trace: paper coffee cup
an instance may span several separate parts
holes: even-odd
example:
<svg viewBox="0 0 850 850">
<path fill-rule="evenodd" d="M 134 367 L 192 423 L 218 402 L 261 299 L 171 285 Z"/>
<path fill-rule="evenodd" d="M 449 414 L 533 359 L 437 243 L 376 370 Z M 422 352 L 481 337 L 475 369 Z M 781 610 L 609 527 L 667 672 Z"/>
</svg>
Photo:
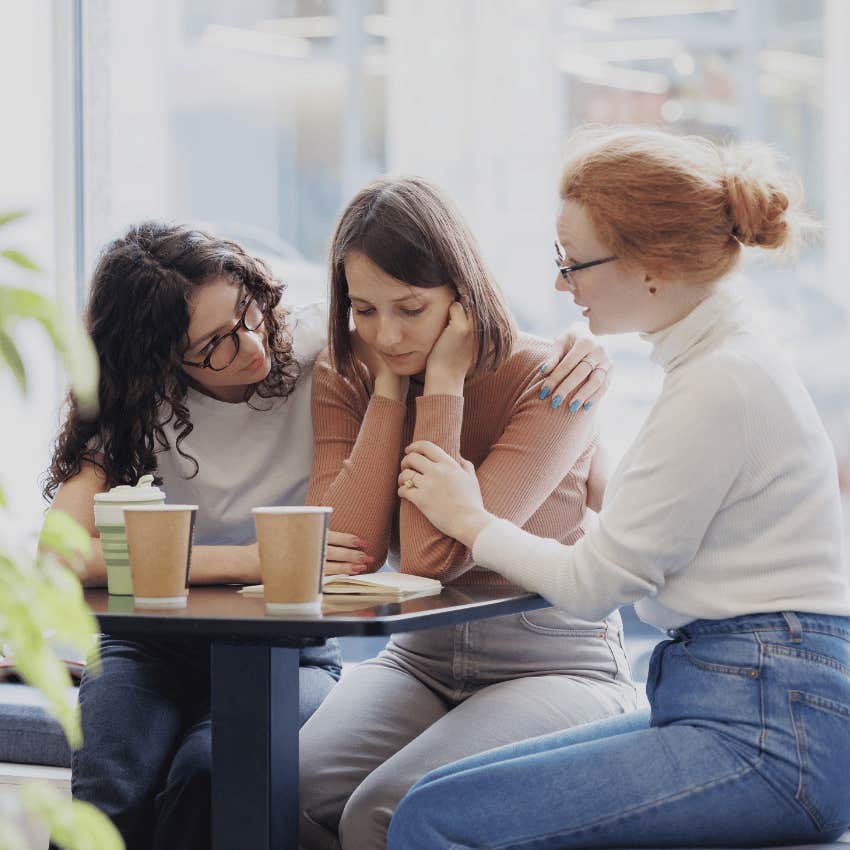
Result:
<svg viewBox="0 0 850 850">
<path fill-rule="evenodd" d="M 267 613 L 321 613 L 322 577 L 329 520 L 332 507 L 261 507 L 253 509 L 257 537 Z"/>
<path fill-rule="evenodd" d="M 196 505 L 127 506 L 124 510 L 131 573 L 136 607 L 147 608 L 181 608 L 186 606 L 195 518 L 198 509 Z"/>
<path fill-rule="evenodd" d="M 127 485 L 119 485 L 106 492 L 94 496 L 94 510 L 95 524 L 100 534 L 101 545 L 107 570 L 108 594 L 113 595 L 132 596 L 133 592 L 125 529 L 123 509 L 130 506 L 155 506 L 162 505 L 166 498 L 164 492 L 153 485 L 153 475 L 145 475 L 140 478 L 135 486 Z"/>
</svg>

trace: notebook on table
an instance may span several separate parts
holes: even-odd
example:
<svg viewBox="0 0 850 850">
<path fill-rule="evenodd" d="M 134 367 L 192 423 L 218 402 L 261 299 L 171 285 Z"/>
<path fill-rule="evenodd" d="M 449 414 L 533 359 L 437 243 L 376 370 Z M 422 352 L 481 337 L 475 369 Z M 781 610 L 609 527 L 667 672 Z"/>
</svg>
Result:
<svg viewBox="0 0 850 850">
<path fill-rule="evenodd" d="M 438 580 L 414 575 L 384 571 L 376 573 L 361 575 L 340 575 L 324 576 L 323 583 L 323 594 L 354 596 L 364 600 L 369 599 L 384 601 L 400 601 L 418 597 L 439 594 L 443 586 Z M 263 585 L 253 585 L 242 588 L 240 592 L 251 595 L 263 595 Z"/>
</svg>

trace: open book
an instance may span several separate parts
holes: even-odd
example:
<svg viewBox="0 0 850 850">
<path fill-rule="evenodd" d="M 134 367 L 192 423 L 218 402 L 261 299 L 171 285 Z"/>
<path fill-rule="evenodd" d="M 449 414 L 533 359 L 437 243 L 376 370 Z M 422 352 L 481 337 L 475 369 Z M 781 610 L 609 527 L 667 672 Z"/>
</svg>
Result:
<svg viewBox="0 0 850 850">
<path fill-rule="evenodd" d="M 326 576 L 323 580 L 323 594 L 334 594 L 355 595 L 361 598 L 378 599 L 382 601 L 399 601 L 421 596 L 435 595 L 441 592 L 442 584 L 436 579 L 394 572 L 384 571 L 376 573 L 352 576 L 348 575 L 340 575 Z M 263 594 L 263 585 L 254 585 L 243 588 L 240 592 L 248 594 Z"/>
</svg>

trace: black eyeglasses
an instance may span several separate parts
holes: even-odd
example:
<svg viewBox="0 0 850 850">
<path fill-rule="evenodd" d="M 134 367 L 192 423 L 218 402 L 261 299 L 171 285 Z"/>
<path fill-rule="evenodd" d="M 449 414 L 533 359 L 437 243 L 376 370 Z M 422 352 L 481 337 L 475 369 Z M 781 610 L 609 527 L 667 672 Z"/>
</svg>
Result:
<svg viewBox="0 0 850 850">
<path fill-rule="evenodd" d="M 241 317 L 234 327 L 226 334 L 210 341 L 204 349 L 208 349 L 203 361 L 199 363 L 186 360 L 182 361 L 184 365 L 189 365 L 199 368 L 209 368 L 216 372 L 225 370 L 234 362 L 238 355 L 240 346 L 239 331 L 243 327 L 250 332 L 257 330 L 264 322 L 264 312 L 263 305 L 252 296 L 246 305 Z"/>
<path fill-rule="evenodd" d="M 558 242 L 556 240 L 555 245 L 556 256 L 555 262 L 561 275 L 567 282 L 574 286 L 575 284 L 570 275 L 574 272 L 606 263 L 616 260 L 617 256 L 611 256 L 600 259 L 568 265 L 565 264 L 565 258 Z"/>
</svg>

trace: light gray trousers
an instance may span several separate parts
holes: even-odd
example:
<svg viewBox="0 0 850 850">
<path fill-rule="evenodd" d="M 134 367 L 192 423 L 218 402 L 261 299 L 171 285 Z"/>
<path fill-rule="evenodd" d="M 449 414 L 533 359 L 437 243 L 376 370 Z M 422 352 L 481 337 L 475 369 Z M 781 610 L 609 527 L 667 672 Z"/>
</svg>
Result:
<svg viewBox="0 0 850 850">
<path fill-rule="evenodd" d="M 555 608 L 396 636 L 380 655 L 348 671 L 300 732 L 300 846 L 312 850 L 378 850 L 384 848 L 391 815 L 409 788 L 430 770 L 486 750 L 636 709 L 638 703 L 622 641 L 622 623 L 618 613 L 599 623 L 580 621 Z"/>
</svg>

